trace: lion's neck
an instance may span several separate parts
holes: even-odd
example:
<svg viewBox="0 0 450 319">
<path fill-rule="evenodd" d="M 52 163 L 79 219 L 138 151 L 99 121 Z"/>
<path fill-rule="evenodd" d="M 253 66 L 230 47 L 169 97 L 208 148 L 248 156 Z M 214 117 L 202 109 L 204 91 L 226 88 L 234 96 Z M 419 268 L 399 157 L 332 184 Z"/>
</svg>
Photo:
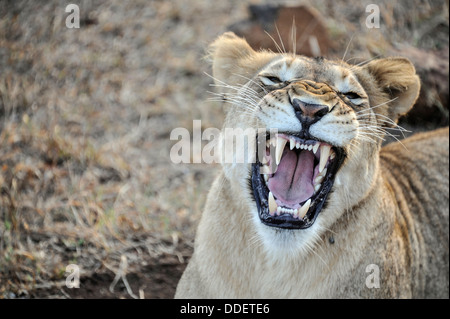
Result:
<svg viewBox="0 0 450 319">
<path fill-rule="evenodd" d="M 372 199 L 378 196 L 369 196 L 367 200 L 360 202 L 357 207 L 344 213 L 331 228 L 322 232 L 314 243 L 310 243 L 301 253 L 287 250 L 282 251 L 278 254 L 266 249 L 255 228 L 254 221 L 245 214 L 245 204 L 236 199 L 236 195 L 229 191 L 231 188 L 228 180 L 222 176 L 215 181 L 222 186 L 209 195 L 202 222 L 209 225 L 208 232 L 200 226 L 197 241 L 203 246 L 196 248 L 208 252 L 203 255 L 215 262 L 204 264 L 219 266 L 213 271 L 204 269 L 206 273 L 215 275 L 209 279 L 214 283 L 210 288 L 224 294 L 217 297 L 269 296 L 285 296 L 293 298 L 327 296 L 331 297 L 339 295 L 339 284 L 354 280 L 359 281 L 363 289 L 366 276 L 364 272 L 367 265 L 372 264 L 366 257 L 371 255 L 371 239 L 363 234 L 377 229 L 382 221 L 378 214 L 371 214 L 371 208 L 380 204 Z M 222 229 L 221 236 L 211 236 L 211 229 Z M 358 269 L 358 275 L 353 279 L 352 269 Z M 286 236 L 285 240 L 295 240 L 299 238 Z M 381 192 L 375 187 L 371 192 Z"/>
</svg>

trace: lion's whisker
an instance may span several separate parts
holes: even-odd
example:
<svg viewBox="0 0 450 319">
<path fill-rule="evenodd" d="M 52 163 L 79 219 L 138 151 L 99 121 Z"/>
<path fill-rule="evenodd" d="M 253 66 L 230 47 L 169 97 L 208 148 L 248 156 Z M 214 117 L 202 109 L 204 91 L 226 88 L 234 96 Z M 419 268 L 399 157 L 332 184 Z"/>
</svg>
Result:
<svg viewBox="0 0 450 319">
<path fill-rule="evenodd" d="M 264 31 L 270 38 L 274 44 L 279 54 L 283 55 L 284 53 L 285 55 L 284 45 L 282 44 L 283 45 L 283 49 L 282 49 L 273 37 L 265 30 Z"/>
<path fill-rule="evenodd" d="M 397 99 L 399 97 L 396 97 L 392 99 L 377 105 L 361 111 L 355 112 L 357 114 L 364 112 L 367 112 L 368 110 L 372 110 L 379 107 L 389 103 Z"/>
</svg>

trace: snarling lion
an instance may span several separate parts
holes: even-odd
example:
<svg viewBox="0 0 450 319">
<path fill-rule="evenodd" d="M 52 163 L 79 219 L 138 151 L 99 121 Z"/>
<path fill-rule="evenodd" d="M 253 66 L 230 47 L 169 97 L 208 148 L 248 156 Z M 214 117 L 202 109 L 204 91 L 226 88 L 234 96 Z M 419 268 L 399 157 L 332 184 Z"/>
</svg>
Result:
<svg viewBox="0 0 450 319">
<path fill-rule="evenodd" d="M 221 172 L 212 186 L 198 227 L 193 255 L 177 287 L 176 298 L 397 298 L 448 297 L 449 271 L 449 128 L 419 134 L 381 147 L 385 133 L 398 129 L 397 120 L 413 106 L 419 94 L 420 82 L 414 67 L 407 59 L 399 57 L 377 59 L 361 65 L 350 65 L 345 62 L 264 51 L 255 52 L 244 39 L 226 32 L 210 45 L 213 75 L 223 101 L 228 105 L 224 128 L 259 128 L 257 149 L 264 154 L 244 163 L 223 163 Z"/>
</svg>

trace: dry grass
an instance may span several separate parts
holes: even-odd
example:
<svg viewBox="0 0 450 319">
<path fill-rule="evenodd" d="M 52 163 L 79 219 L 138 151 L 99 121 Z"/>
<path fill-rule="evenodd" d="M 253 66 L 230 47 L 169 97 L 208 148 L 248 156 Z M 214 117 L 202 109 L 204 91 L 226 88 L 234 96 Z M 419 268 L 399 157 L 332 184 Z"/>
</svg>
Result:
<svg viewBox="0 0 450 319">
<path fill-rule="evenodd" d="M 173 142 L 168 139 L 174 127 L 192 128 L 192 119 L 202 119 L 202 127 L 220 127 L 224 112 L 220 107 L 206 103 L 209 79 L 204 73 L 211 71 L 202 59 L 207 45 L 229 25 L 246 17 L 246 3 L 242 1 L 215 2 L 205 1 L 128 1 L 80 1 L 81 29 L 65 28 L 65 7 L 57 1 L 8 1 L 0 3 L 0 298 L 31 297 L 69 297 L 68 289 L 64 290 L 65 268 L 70 262 L 82 266 L 82 279 L 103 273 L 117 274 L 121 259 L 127 258 L 127 272 L 142 272 L 147 264 L 165 256 L 176 256 L 176 262 L 185 262 L 191 249 L 196 227 L 206 195 L 217 168 L 209 165 L 175 165 L 170 162 L 169 152 Z M 380 2 L 383 28 L 376 30 L 365 29 L 365 3 L 354 1 L 310 1 L 325 17 L 336 46 L 334 54 L 341 56 L 351 36 L 355 34 L 348 57 L 356 57 L 361 60 L 383 52 L 384 48 L 401 41 L 432 49 L 448 44 L 448 20 L 446 2 L 404 1 L 393 6 L 389 1 Z M 143 297 L 158 297 L 158 292 L 150 293 L 142 284 L 137 284 Z"/>
</svg>

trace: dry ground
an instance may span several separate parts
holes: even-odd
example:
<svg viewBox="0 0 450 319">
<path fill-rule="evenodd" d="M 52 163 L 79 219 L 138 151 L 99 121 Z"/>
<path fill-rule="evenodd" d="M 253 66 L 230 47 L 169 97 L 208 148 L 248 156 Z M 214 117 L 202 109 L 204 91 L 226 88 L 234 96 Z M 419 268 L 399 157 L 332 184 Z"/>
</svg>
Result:
<svg viewBox="0 0 450 319">
<path fill-rule="evenodd" d="M 195 230 L 208 189 L 218 167 L 213 165 L 175 165 L 170 162 L 170 132 L 177 127 L 192 128 L 192 119 L 202 119 L 202 127 L 221 127 L 224 112 L 219 106 L 207 102 L 210 79 L 203 72 L 211 72 L 203 59 L 206 45 L 233 23 L 246 18 L 248 3 L 272 3 L 268 1 L 211 1 L 207 0 L 145 1 L 71 1 L 80 5 L 81 26 L 78 30 L 65 28 L 65 5 L 58 1 L 0 1 L 0 298 L 172 298 L 179 278 L 192 252 Z M 360 61 L 384 52 L 390 46 L 402 43 L 433 50 L 448 47 L 448 1 L 352 1 L 320 1 L 309 1 L 323 14 L 335 46 L 332 53 L 340 57 L 354 34 L 347 56 Z M 378 2 L 381 10 L 381 29 L 366 29 L 365 5 Z M 65 284 L 67 264 L 78 264 L 81 270 L 81 288 L 69 289 Z"/>
</svg>

